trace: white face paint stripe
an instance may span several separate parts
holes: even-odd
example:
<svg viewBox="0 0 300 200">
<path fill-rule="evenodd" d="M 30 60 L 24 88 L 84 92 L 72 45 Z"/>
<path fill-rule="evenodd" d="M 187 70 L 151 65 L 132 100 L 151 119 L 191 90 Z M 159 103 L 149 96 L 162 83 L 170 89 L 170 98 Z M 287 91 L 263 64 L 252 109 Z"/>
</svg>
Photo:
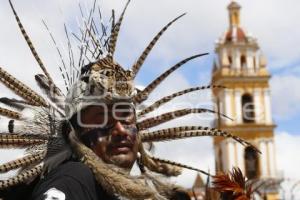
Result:
<svg viewBox="0 0 300 200">
<path fill-rule="evenodd" d="M 44 200 L 64 200 L 66 199 L 65 194 L 61 191 L 55 188 L 50 188 L 49 190 L 44 193 L 45 197 Z"/>
</svg>

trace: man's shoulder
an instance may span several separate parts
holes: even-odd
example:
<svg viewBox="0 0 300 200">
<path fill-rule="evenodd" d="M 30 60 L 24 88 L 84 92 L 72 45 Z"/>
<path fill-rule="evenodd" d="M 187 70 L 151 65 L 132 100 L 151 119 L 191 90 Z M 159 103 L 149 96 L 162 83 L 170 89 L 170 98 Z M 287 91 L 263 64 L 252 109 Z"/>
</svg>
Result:
<svg viewBox="0 0 300 200">
<path fill-rule="evenodd" d="M 76 161 L 69 161 L 64 163 L 59 166 L 49 174 L 50 176 L 54 174 L 69 176 L 73 177 L 73 176 L 77 177 L 82 176 L 87 176 L 91 175 L 92 177 L 92 171 L 84 164 L 80 162 Z"/>
<path fill-rule="evenodd" d="M 77 182 L 77 183 L 85 185 L 90 184 L 94 184 L 95 179 L 92 172 L 89 168 L 89 167 L 82 163 L 78 161 L 67 161 L 59 166 L 53 170 L 48 174 L 41 180 L 42 184 L 44 182 Z"/>
<path fill-rule="evenodd" d="M 34 189 L 32 195 L 32 199 L 36 199 L 38 200 L 43 199 L 48 195 L 60 194 L 66 198 L 62 199 L 87 199 L 92 200 L 97 199 L 96 181 L 95 180 L 92 172 L 87 166 L 80 162 L 72 161 L 67 161 L 56 168 L 49 173 L 43 178 L 39 182 Z"/>
</svg>

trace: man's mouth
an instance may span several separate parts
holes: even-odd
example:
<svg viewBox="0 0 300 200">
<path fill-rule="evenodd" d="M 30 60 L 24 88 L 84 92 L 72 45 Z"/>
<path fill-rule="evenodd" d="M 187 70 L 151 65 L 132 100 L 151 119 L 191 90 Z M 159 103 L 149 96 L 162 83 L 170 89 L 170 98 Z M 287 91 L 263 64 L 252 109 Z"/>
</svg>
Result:
<svg viewBox="0 0 300 200">
<path fill-rule="evenodd" d="M 131 151 L 133 145 L 131 143 L 127 142 L 120 142 L 122 143 L 117 143 L 112 145 L 111 148 L 113 154 L 125 154 Z"/>
</svg>

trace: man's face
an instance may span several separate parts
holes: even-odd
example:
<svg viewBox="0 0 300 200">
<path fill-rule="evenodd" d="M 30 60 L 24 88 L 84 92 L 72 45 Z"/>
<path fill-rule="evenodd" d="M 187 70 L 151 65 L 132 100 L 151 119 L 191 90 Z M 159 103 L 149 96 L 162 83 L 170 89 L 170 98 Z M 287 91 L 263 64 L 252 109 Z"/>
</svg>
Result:
<svg viewBox="0 0 300 200">
<path fill-rule="evenodd" d="M 81 112 L 81 120 L 80 118 L 81 127 L 83 127 L 83 133 L 80 134 L 89 139 L 89 144 L 91 148 L 104 162 L 108 163 L 115 164 L 120 167 L 130 169 L 134 163 L 137 157 L 138 146 L 137 137 L 137 130 L 136 125 L 135 112 L 131 105 L 121 104 L 120 105 L 104 106 L 90 106 L 85 109 Z"/>
</svg>

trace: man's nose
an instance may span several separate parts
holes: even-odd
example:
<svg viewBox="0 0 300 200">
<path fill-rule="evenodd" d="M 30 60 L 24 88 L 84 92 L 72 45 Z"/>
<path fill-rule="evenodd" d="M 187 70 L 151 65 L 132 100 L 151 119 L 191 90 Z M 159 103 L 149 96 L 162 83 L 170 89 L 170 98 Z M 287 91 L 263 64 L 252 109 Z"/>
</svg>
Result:
<svg viewBox="0 0 300 200">
<path fill-rule="evenodd" d="M 115 124 L 115 125 L 112 131 L 112 136 L 122 135 L 124 136 L 128 136 L 129 134 L 128 132 L 124 127 L 120 121 L 117 121 Z"/>
</svg>

